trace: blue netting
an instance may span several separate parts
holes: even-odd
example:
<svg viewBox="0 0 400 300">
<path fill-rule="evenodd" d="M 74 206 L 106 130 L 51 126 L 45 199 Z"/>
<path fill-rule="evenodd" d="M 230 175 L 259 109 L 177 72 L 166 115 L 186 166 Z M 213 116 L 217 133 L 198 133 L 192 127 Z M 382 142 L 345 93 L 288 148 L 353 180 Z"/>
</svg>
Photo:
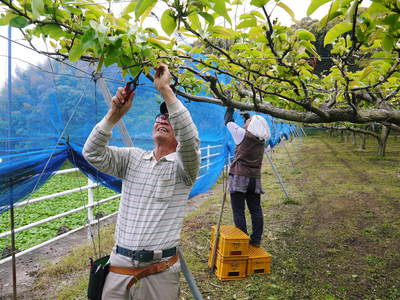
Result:
<svg viewBox="0 0 400 300">
<path fill-rule="evenodd" d="M 6 211 L 11 204 L 25 198 L 44 183 L 67 159 L 90 178 L 116 191 L 121 191 L 121 180 L 99 172 L 85 161 L 81 153 L 84 142 L 95 124 L 105 115 L 107 108 L 100 91 L 89 75 L 92 71 L 82 63 L 75 65 L 80 69 L 84 69 L 88 73 L 83 73 L 62 64 L 53 62 L 41 66 L 50 72 L 34 69 L 17 72 L 17 76 L 13 79 L 11 105 L 10 107 L 6 89 L 0 92 L 0 213 Z M 234 143 L 224 124 L 225 107 L 205 103 L 191 102 L 181 99 L 189 110 L 200 133 L 202 158 L 199 176 L 191 192 L 190 197 L 203 193 L 210 189 L 220 175 L 229 155 L 233 156 Z M 145 149 L 152 149 L 153 143 L 151 135 L 154 117 L 159 112 L 159 104 L 162 100 L 150 81 L 142 75 L 136 92 L 133 107 L 125 117 L 124 121 L 135 146 Z M 268 142 L 271 147 L 276 146 L 282 137 L 288 138 L 295 126 L 277 122 L 269 116 L 264 115 L 270 126 L 272 135 Z M 116 69 L 109 68 L 103 76 L 117 80 L 107 82 L 110 92 L 114 93 L 117 87 L 125 85 Z M 121 137 L 115 127 L 110 145 L 124 146 Z M 236 119 L 240 124 L 240 118 L 236 114 Z"/>
</svg>

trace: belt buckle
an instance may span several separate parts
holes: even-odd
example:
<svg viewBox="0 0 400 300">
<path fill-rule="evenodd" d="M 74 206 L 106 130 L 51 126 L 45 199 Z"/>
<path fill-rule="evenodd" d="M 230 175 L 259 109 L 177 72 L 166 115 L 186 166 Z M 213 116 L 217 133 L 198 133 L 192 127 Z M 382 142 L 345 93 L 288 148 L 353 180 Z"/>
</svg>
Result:
<svg viewBox="0 0 400 300">
<path fill-rule="evenodd" d="M 153 255 L 152 251 L 140 250 L 139 251 L 135 251 L 135 253 L 133 257 L 131 258 L 134 260 L 136 260 L 140 262 L 147 262 L 153 260 Z"/>
</svg>

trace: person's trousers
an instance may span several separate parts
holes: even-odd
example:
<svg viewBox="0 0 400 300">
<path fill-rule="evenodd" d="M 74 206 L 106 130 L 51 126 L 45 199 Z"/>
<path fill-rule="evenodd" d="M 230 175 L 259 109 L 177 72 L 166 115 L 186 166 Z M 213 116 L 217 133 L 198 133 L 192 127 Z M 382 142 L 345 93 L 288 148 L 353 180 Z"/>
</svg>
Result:
<svg viewBox="0 0 400 300">
<path fill-rule="evenodd" d="M 260 244 L 262 236 L 264 223 L 263 220 L 263 214 L 260 202 L 260 194 L 254 193 L 254 189 L 253 184 L 249 184 L 249 187 L 246 193 L 240 192 L 231 192 L 231 202 L 233 214 L 234 225 L 248 235 L 245 213 L 245 206 L 246 202 L 250 213 L 252 225 L 252 233 L 250 236 L 250 243 L 255 244 Z"/>
<path fill-rule="evenodd" d="M 124 275 L 110 272 L 107 276 L 104 287 L 102 296 L 102 300 L 158 300 L 162 299 L 169 300 L 178 300 L 180 288 L 179 287 L 180 265 L 179 260 L 179 261 L 166 270 L 162 272 L 150 275 L 141 279 L 137 282 L 128 290 L 127 286 L 132 277 L 131 275 Z M 118 254 L 117 255 L 114 250 L 111 255 L 110 264 L 116 266 L 129 267 L 133 267 L 131 259 Z"/>
</svg>

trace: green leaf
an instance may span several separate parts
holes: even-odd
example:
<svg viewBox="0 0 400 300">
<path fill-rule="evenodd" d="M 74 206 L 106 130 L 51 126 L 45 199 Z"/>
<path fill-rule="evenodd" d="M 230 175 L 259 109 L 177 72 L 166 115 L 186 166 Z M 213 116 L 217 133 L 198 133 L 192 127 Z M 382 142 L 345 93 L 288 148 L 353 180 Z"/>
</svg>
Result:
<svg viewBox="0 0 400 300">
<path fill-rule="evenodd" d="M 240 29 L 244 28 L 253 27 L 257 25 L 257 22 L 255 18 L 251 19 L 246 19 L 239 24 L 238 25 L 236 28 L 236 29 Z"/>
<path fill-rule="evenodd" d="M 43 0 L 32 0 L 31 7 L 32 5 L 32 11 L 33 19 L 35 20 L 40 16 L 45 14 L 44 5 L 44 4 Z"/>
<path fill-rule="evenodd" d="M 177 26 L 177 22 L 175 18 L 173 16 L 173 10 L 171 9 L 169 9 L 164 11 L 161 17 L 161 26 L 165 33 L 166 33 L 169 35 L 171 35 L 175 30 Z"/>
<path fill-rule="evenodd" d="M 316 10 L 321 6 L 326 3 L 331 1 L 333 0 L 313 0 L 310 4 L 307 10 L 307 16 L 309 16 Z"/>
<path fill-rule="evenodd" d="M 340 23 L 331 28 L 327 33 L 324 39 L 324 46 L 328 45 L 326 44 L 331 44 L 337 37 L 351 30 L 352 28 L 352 24 L 348 22 L 344 22 Z"/>
<path fill-rule="evenodd" d="M 292 19 L 295 19 L 295 15 L 293 11 L 285 4 L 283 2 L 279 2 L 277 5 L 283 9 L 290 15 Z"/>
<path fill-rule="evenodd" d="M 18 16 L 10 12 L 9 11 L 6 15 L 0 18 L 0 26 L 8 25 L 10 22 L 10 20 Z"/>
<path fill-rule="evenodd" d="M 27 27 L 25 26 L 29 25 L 29 22 L 25 17 L 21 16 L 14 17 L 16 18 L 11 19 L 9 24 L 11 27 L 22 28 Z"/>
<path fill-rule="evenodd" d="M 370 65 L 371 66 L 368 66 L 365 68 L 364 69 L 362 72 L 361 76 L 360 76 L 359 80 L 362 80 L 366 78 L 369 74 L 375 70 L 375 67 Z"/>
<path fill-rule="evenodd" d="M 194 30 L 198 31 L 197 30 L 201 29 L 201 23 L 200 21 L 197 13 L 191 13 L 188 17 L 190 21 L 191 26 Z"/>
<path fill-rule="evenodd" d="M 270 0 L 251 0 L 250 4 L 252 5 L 260 8 L 267 4 Z"/>
<path fill-rule="evenodd" d="M 358 7 L 358 1 L 354 1 L 350 9 L 348 9 L 346 15 L 346 19 L 348 22 L 352 22 L 353 17 L 356 12 L 356 8 Z"/>
<path fill-rule="evenodd" d="M 213 10 L 218 14 L 221 16 L 222 16 L 232 25 L 231 20 L 227 12 L 225 0 L 212 0 L 214 1 L 214 5 Z"/>
<path fill-rule="evenodd" d="M 303 29 L 300 29 L 296 31 L 296 34 L 299 39 L 302 40 L 316 41 L 315 35 L 308 31 Z"/>
<path fill-rule="evenodd" d="M 133 1 L 129 3 L 124 9 L 122 13 L 122 16 L 126 16 L 135 10 L 136 4 L 138 4 L 134 1 Z"/>
<path fill-rule="evenodd" d="M 335 18 L 343 14 L 344 13 L 340 10 L 337 11 L 332 13 L 333 12 L 331 12 L 326 15 L 320 20 L 318 28 L 319 30 L 325 27 L 326 27 L 327 23 L 334 19 Z"/>
<path fill-rule="evenodd" d="M 235 37 L 235 33 L 233 30 L 226 28 L 225 28 L 221 26 L 215 26 L 209 29 L 213 36 L 218 37 L 230 38 L 234 38 Z"/>
<path fill-rule="evenodd" d="M 389 51 L 391 51 L 393 48 L 395 43 L 395 39 L 394 38 L 389 36 L 385 36 L 385 37 L 382 42 L 382 46 L 384 50 Z"/>
<path fill-rule="evenodd" d="M 139 0 L 135 8 L 135 15 L 137 20 L 138 20 L 140 16 L 144 13 L 149 6 L 153 6 L 157 1 L 158 0 Z"/>
<path fill-rule="evenodd" d="M 203 17 L 207 22 L 209 25 L 213 26 L 215 22 L 214 17 L 211 15 L 207 13 L 203 12 L 199 12 L 199 15 Z"/>
<path fill-rule="evenodd" d="M 262 19 L 265 20 L 265 16 L 258 11 L 253 11 L 252 10 L 251 15 L 253 15 Z"/>
<path fill-rule="evenodd" d="M 166 45 L 160 41 L 154 38 L 151 38 L 151 37 L 147 39 L 151 44 L 157 48 L 158 48 L 165 51 L 166 52 L 167 52 Z"/>
<path fill-rule="evenodd" d="M 72 48 L 69 53 L 69 57 L 70 61 L 77 61 L 82 55 L 83 51 L 84 51 L 82 47 L 81 42 L 79 39 L 76 39 Z"/>
<path fill-rule="evenodd" d="M 145 19 L 149 16 L 154 7 L 157 3 L 157 1 L 153 2 L 153 4 L 145 9 L 144 14 L 143 12 L 140 18 L 141 25 L 143 23 Z"/>
<path fill-rule="evenodd" d="M 82 51 L 84 51 L 89 48 L 94 48 L 96 44 L 96 39 L 95 41 L 96 34 L 95 30 L 91 29 L 88 29 L 82 37 L 81 41 L 81 45 Z"/>
<path fill-rule="evenodd" d="M 47 35 L 56 40 L 65 35 L 65 33 L 61 28 L 59 25 L 53 24 L 47 24 L 42 26 L 41 27 L 41 32 L 46 35 Z"/>
</svg>

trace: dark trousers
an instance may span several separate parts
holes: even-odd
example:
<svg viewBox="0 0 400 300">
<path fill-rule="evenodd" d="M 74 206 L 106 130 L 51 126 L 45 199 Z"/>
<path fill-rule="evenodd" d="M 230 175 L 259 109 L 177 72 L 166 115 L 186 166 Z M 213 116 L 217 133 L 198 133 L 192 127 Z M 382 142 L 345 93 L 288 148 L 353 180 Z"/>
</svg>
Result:
<svg viewBox="0 0 400 300">
<path fill-rule="evenodd" d="M 255 185 L 255 180 L 251 179 L 246 193 L 239 192 L 235 192 L 231 193 L 231 202 L 233 213 L 234 225 L 248 235 L 245 214 L 245 203 L 247 203 L 247 206 L 250 212 L 252 225 L 252 233 L 250 236 L 250 243 L 256 244 L 260 244 L 263 231 L 263 214 L 262 209 L 260 203 L 260 194 L 254 193 Z"/>
</svg>

